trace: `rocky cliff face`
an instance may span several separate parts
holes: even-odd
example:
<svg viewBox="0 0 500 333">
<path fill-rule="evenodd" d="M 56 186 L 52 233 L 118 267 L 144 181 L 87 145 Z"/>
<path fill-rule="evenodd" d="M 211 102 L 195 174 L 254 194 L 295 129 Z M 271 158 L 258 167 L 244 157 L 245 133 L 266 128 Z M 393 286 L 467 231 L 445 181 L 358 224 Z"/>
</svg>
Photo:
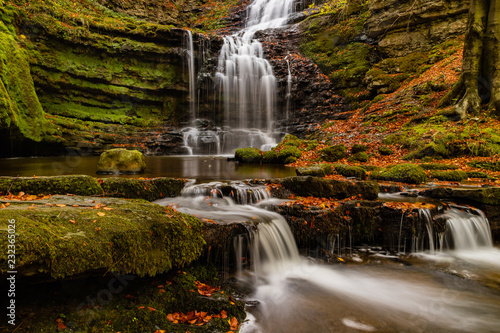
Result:
<svg viewBox="0 0 500 333">
<path fill-rule="evenodd" d="M 21 48 L 16 57 L 9 56 L 13 52 L 4 49 L 2 53 L 17 61 L 9 64 L 11 70 L 19 74 L 22 69 L 21 60 L 26 62 L 26 82 L 35 82 L 30 91 L 36 98 L 23 97 L 25 103 L 39 98 L 38 111 L 34 105 L 28 112 L 41 114 L 37 125 L 24 126 L 23 120 L 11 122 L 17 126 L 3 126 L 2 138 L 10 140 L 10 148 L 2 152 L 3 156 L 35 153 L 29 148 L 31 140 L 56 143 L 71 150 L 94 154 L 112 147 L 136 147 L 146 152 L 160 154 L 181 152 L 182 137 L 174 133 L 169 135 L 169 129 L 186 121 L 189 115 L 186 31 L 173 26 L 142 21 L 125 13 L 130 12 L 142 18 L 153 20 L 152 13 L 156 11 L 150 6 L 144 11 L 139 10 L 144 3 L 130 7 L 132 2 L 119 2 L 124 8 L 120 14 L 102 5 L 89 1 L 81 1 L 74 5 L 70 2 L 60 1 L 42 5 L 31 1 L 20 0 L 8 7 L 12 18 L 9 22 L 13 36 L 21 41 Z M 198 68 L 203 65 L 202 60 L 210 56 L 212 44 L 216 53 L 219 49 L 218 40 L 199 34 L 194 34 L 194 52 Z M 178 18 L 177 24 L 182 25 L 182 14 L 169 11 L 169 18 L 161 14 L 166 5 L 158 8 L 157 14 L 163 23 L 173 22 Z M 22 128 L 20 136 L 16 139 L 9 133 L 15 128 Z M 53 147 L 47 151 L 40 150 L 41 154 L 59 153 L 61 149 L 54 151 Z M 115 8 L 118 2 L 100 1 L 105 5 Z M 28 133 L 26 128 L 30 128 L 35 134 Z"/>
<path fill-rule="evenodd" d="M 467 21 L 467 17 L 470 1 L 468 0 L 461 1 L 439 0 L 435 1 L 415 0 L 375 0 L 370 3 L 369 9 L 371 14 L 366 23 L 365 27 L 368 37 L 378 40 L 378 47 L 381 52 L 390 57 L 404 56 L 416 51 L 427 51 L 433 46 L 464 34 Z"/>
<path fill-rule="evenodd" d="M 64 147 L 92 154 L 114 147 L 134 147 L 151 154 L 182 153 L 182 136 L 177 130 L 189 121 L 188 79 L 185 38 L 187 34 L 180 26 L 221 28 L 221 22 L 226 22 L 229 27 L 240 25 L 246 7 L 237 5 L 238 1 L 201 3 L 195 0 L 178 0 L 168 3 L 155 0 L 140 1 L 118 0 L 80 1 L 75 3 L 61 0 L 40 4 L 30 0 L 16 0 L 6 3 L 2 20 L 5 27 L 1 53 L 5 59 L 16 59 L 2 67 L 4 87 L 0 139 L 9 143 L 1 156 L 41 153 L 32 149 L 34 140 L 59 145 L 57 152 L 64 152 Z M 290 29 L 263 33 L 256 36 L 264 43 L 265 53 L 272 64 L 279 84 L 278 112 L 282 128 L 299 135 L 306 133 L 325 120 L 350 116 L 339 112 L 365 106 L 378 94 L 391 92 L 417 70 L 415 65 L 428 57 L 431 47 L 464 33 L 468 3 L 459 1 L 387 0 L 369 1 L 355 0 L 344 10 L 311 15 L 297 14 Z M 200 116 L 212 117 L 218 113 L 213 81 L 220 43 L 218 37 L 194 33 L 194 47 L 198 79 Z M 288 96 L 288 67 L 292 75 L 290 95 Z M 28 79 L 12 82 L 15 73 Z M 54 146 L 49 146 L 48 153 L 54 153 Z M 23 85 L 22 94 L 14 91 Z"/>
</svg>

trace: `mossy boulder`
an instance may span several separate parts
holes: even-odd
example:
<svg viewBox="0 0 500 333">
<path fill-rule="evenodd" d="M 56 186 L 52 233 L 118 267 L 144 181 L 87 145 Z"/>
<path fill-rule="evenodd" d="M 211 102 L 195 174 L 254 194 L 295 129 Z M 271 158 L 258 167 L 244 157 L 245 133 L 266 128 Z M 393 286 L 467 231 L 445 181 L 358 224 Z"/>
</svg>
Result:
<svg viewBox="0 0 500 333">
<path fill-rule="evenodd" d="M 336 173 L 346 177 L 354 177 L 362 180 L 366 179 L 367 174 L 366 170 L 360 167 L 347 165 L 343 164 L 336 164 L 332 167 L 334 167 Z"/>
<path fill-rule="evenodd" d="M 401 164 L 385 168 L 378 171 L 373 172 L 371 176 L 374 179 L 378 180 L 393 181 L 414 184 L 418 184 L 423 183 L 427 181 L 427 177 L 424 169 L 417 165 L 408 163 L 406 164 Z"/>
<path fill-rule="evenodd" d="M 351 154 L 355 154 L 360 152 L 364 152 L 368 150 L 369 150 L 369 146 L 361 144 L 354 144 L 351 148 Z"/>
<path fill-rule="evenodd" d="M 378 149 L 379 153 L 382 155 L 388 156 L 393 154 L 394 152 L 394 151 L 386 146 L 380 146 Z"/>
<path fill-rule="evenodd" d="M 302 141 L 295 136 L 290 134 L 287 134 L 282 140 L 279 144 L 278 147 L 280 148 L 283 146 L 293 146 L 297 147 L 301 145 Z"/>
<path fill-rule="evenodd" d="M 347 156 L 347 148 L 343 145 L 333 145 L 335 146 L 331 146 L 321 149 L 320 151 L 320 155 L 323 160 L 329 162 L 335 162 L 344 158 Z"/>
<path fill-rule="evenodd" d="M 474 188 L 451 188 L 439 187 L 437 188 L 433 188 L 422 191 L 419 194 L 426 197 L 444 199 L 450 199 L 467 203 L 473 202 L 493 206 L 500 206 L 500 187 Z"/>
<path fill-rule="evenodd" d="M 239 162 L 248 163 L 259 163 L 262 161 L 263 157 L 263 153 L 260 149 L 256 148 L 240 148 L 235 151 L 235 160 Z"/>
<path fill-rule="evenodd" d="M 264 152 L 263 157 L 263 163 L 272 164 L 279 163 L 278 154 L 276 150 L 272 149 L 272 150 Z"/>
<path fill-rule="evenodd" d="M 431 177 L 439 180 L 446 181 L 461 181 L 465 180 L 469 177 L 468 176 L 467 172 L 458 170 L 452 170 L 448 171 L 444 170 L 446 171 L 434 171 L 431 173 Z"/>
<path fill-rule="evenodd" d="M 100 156 L 97 167 L 97 174 L 135 174 L 144 172 L 146 165 L 144 154 L 137 150 L 129 150 L 120 148 L 105 151 Z"/>
<path fill-rule="evenodd" d="M 102 195 L 103 191 L 96 179 L 90 176 L 82 175 L 74 175 L 70 176 L 35 177 L 0 177 L 0 192 L 6 194 L 9 192 L 15 194 L 22 192 L 34 195 L 43 194 L 70 194 L 90 196 L 91 195 Z"/>
<path fill-rule="evenodd" d="M 279 151 L 278 155 L 278 159 L 280 163 L 287 164 L 295 162 L 296 160 L 302 156 L 301 152 L 297 147 L 293 146 L 287 146 Z"/>
<path fill-rule="evenodd" d="M 6 230 L 10 220 L 15 220 L 16 228 L 16 268 L 20 274 L 48 273 L 55 278 L 61 278 L 96 269 L 123 271 L 141 276 L 158 274 L 169 270 L 173 267 L 181 267 L 198 258 L 203 248 L 202 224 L 198 219 L 143 200 L 70 196 L 53 196 L 48 199 L 25 202 L 9 201 L 10 205 L 0 211 L 0 228 Z M 1 274 L 7 271 L 7 251 L 0 254 Z M 7 248 L 7 232 L 0 235 L 0 246 Z"/>
<path fill-rule="evenodd" d="M 144 199 L 149 201 L 153 201 L 162 198 L 179 196 L 186 182 L 184 179 L 167 178 L 142 179 L 116 178 L 106 178 L 102 180 L 101 186 L 107 196 L 136 199 Z"/>
<path fill-rule="evenodd" d="M 299 177 L 290 177 L 279 179 L 275 179 L 271 180 L 271 183 L 280 184 L 286 189 L 299 196 L 309 197 L 310 196 L 328 198 L 344 199 L 349 197 L 356 196 L 369 200 L 375 200 L 378 196 L 378 186 L 375 182 L 359 181 L 346 181 L 307 176 L 301 176 Z"/>
<path fill-rule="evenodd" d="M 472 178 L 489 179 L 495 179 L 495 178 L 491 176 L 486 173 L 478 171 L 468 171 L 467 174 L 468 178 Z"/>
<path fill-rule="evenodd" d="M 459 168 L 455 165 L 439 163 L 424 163 L 419 165 L 426 170 L 455 170 Z"/>
<path fill-rule="evenodd" d="M 296 170 L 297 175 L 300 176 L 310 176 L 323 177 L 327 175 L 332 174 L 332 166 L 327 164 L 314 164 L 316 165 L 312 165 L 304 167 L 298 167 Z"/>
<path fill-rule="evenodd" d="M 368 161 L 370 157 L 367 153 L 363 152 L 358 152 L 351 156 L 350 156 L 348 160 L 351 162 L 359 162 L 364 163 Z"/>
<path fill-rule="evenodd" d="M 500 171 L 500 161 L 494 162 L 473 161 L 469 163 L 468 164 L 468 165 L 473 167 L 487 170 L 494 171 Z"/>
</svg>

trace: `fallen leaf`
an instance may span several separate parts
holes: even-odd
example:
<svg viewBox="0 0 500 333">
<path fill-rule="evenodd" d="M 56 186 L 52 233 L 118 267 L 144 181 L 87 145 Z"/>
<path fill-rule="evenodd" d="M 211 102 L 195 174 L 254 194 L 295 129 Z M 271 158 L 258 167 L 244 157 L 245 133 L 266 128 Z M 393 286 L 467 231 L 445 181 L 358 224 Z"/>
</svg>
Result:
<svg viewBox="0 0 500 333">
<path fill-rule="evenodd" d="M 100 216 L 104 216 L 107 214 L 100 212 L 98 212 L 97 215 Z"/>
<path fill-rule="evenodd" d="M 67 205 L 63 204 L 57 204 L 55 206 L 60 207 L 64 207 Z"/>
</svg>

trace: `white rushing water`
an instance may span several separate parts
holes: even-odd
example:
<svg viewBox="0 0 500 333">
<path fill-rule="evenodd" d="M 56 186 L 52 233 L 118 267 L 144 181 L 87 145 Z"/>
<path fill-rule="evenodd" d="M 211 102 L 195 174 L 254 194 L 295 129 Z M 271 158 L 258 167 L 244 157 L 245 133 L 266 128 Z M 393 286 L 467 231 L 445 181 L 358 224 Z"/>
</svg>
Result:
<svg viewBox="0 0 500 333">
<path fill-rule="evenodd" d="M 187 36 L 186 40 L 187 48 L 187 59 L 189 78 L 189 100 L 191 121 L 197 118 L 196 109 L 196 84 L 195 69 L 194 54 L 194 50 L 192 32 L 189 30 L 187 30 Z"/>
<path fill-rule="evenodd" d="M 248 6 L 246 27 L 239 33 L 222 38 L 224 42 L 219 54 L 217 70 L 215 76 L 216 88 L 219 93 L 223 111 L 222 129 L 214 135 L 220 137 L 219 154 L 232 154 L 238 148 L 252 147 L 269 150 L 277 144 L 275 130 L 277 82 L 272 66 L 265 57 L 262 44 L 254 38 L 256 31 L 282 27 L 287 23 L 289 15 L 293 12 L 294 0 L 256 0 Z M 198 133 L 192 131 L 187 134 L 185 130 L 185 147 L 189 153 L 208 154 L 205 144 L 197 137 Z M 196 114 L 194 98 L 194 63 L 192 50 L 190 50 L 188 64 L 190 71 L 190 102 L 192 106 L 191 114 Z M 189 32 L 189 37 L 192 44 L 192 37 Z"/>
<path fill-rule="evenodd" d="M 218 223 L 240 223 L 247 226 L 250 242 L 244 234 L 235 237 L 234 244 L 239 280 L 253 290 L 248 300 L 258 301 L 258 306 L 250 310 L 248 320 L 241 328 L 241 333 L 382 332 L 497 332 L 500 325 L 500 296 L 475 282 L 436 270 L 429 271 L 400 265 L 371 265 L 365 266 L 321 265 L 300 256 L 291 231 L 286 221 L 279 214 L 258 208 L 255 204 L 271 201 L 265 186 L 255 186 L 242 182 L 213 182 L 205 184 L 190 184 L 184 189 L 181 197 L 163 199 L 156 202 L 163 205 L 171 205 L 179 211 L 212 220 Z M 477 249 L 490 249 L 491 239 L 486 231 L 487 221 L 479 211 L 453 208 L 446 212 L 450 233 L 443 235 L 453 247 L 442 251 L 457 251 L 456 247 L 473 252 Z M 246 257 L 250 251 L 251 270 L 245 273 L 243 264 L 238 258 Z M 422 234 L 432 233 L 424 222 Z M 422 212 L 422 219 L 431 221 L 427 211 Z M 472 239 L 463 240 L 463 233 L 472 233 Z"/>
</svg>

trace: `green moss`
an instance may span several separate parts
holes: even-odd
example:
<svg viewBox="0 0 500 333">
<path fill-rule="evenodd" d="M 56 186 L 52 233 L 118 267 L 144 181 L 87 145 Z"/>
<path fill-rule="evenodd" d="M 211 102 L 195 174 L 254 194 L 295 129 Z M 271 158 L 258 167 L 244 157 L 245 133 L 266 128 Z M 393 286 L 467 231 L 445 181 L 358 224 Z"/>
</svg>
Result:
<svg viewBox="0 0 500 333">
<path fill-rule="evenodd" d="M 301 152 L 297 147 L 293 146 L 287 146 L 279 151 L 278 155 L 278 159 L 281 163 L 286 164 L 292 163 L 302 156 Z"/>
<path fill-rule="evenodd" d="M 173 267 L 181 267 L 196 259 L 200 254 L 204 243 L 201 231 L 202 223 L 193 217 L 181 214 L 173 210 L 141 200 L 131 200 L 104 198 L 55 196 L 45 202 L 35 201 L 27 203 L 12 203 L 9 208 L 0 210 L 0 227 L 6 229 L 9 219 L 16 219 L 16 265 L 19 270 L 32 269 L 48 273 L 56 279 L 96 269 L 124 270 L 141 276 L 152 275 L 168 271 Z M 8 234 L 4 233 L 0 240 L 1 246 L 6 246 Z M 4 273 L 7 257 L 5 253 L 0 256 Z M 35 209 L 28 209 L 32 204 Z"/>
<path fill-rule="evenodd" d="M 351 148 L 351 153 L 354 154 L 358 153 L 359 152 L 364 152 L 368 150 L 369 150 L 370 147 L 366 145 L 360 144 L 354 144 Z"/>
<path fill-rule="evenodd" d="M 23 137 L 36 141 L 41 141 L 47 129 L 50 125 L 45 119 L 42 107 L 35 92 L 33 81 L 31 77 L 28 52 L 23 48 L 24 38 L 21 42 L 13 32 L 12 24 L 14 20 L 13 16 L 13 12 L 1 5 L 0 10 L 2 18 L 0 22 L 0 129 L 10 129 L 13 134 L 17 132 Z"/>
<path fill-rule="evenodd" d="M 353 177 L 364 180 L 365 179 L 367 174 L 365 170 L 363 168 L 355 166 L 351 166 L 342 164 L 335 164 L 334 167 L 336 173 L 346 177 Z"/>
<path fill-rule="evenodd" d="M 378 149 L 379 153 L 382 155 L 388 156 L 393 154 L 394 152 L 393 150 L 385 146 L 380 146 Z"/>
<path fill-rule="evenodd" d="M 350 197 L 354 194 L 357 194 L 361 197 L 368 200 L 375 200 L 378 196 L 378 186 L 375 182 L 359 181 L 345 181 L 306 176 L 308 177 L 289 177 L 276 180 L 279 183 L 286 189 L 291 191 L 297 195 L 307 197 L 312 196 L 317 197 L 342 199 Z"/>
<path fill-rule="evenodd" d="M 278 155 L 277 151 L 273 149 L 273 150 L 268 151 L 264 152 L 263 159 L 263 163 L 273 164 L 278 163 L 279 163 Z"/>
<path fill-rule="evenodd" d="M 468 165 L 473 167 L 487 170 L 494 171 L 500 171 L 500 162 L 487 162 L 477 161 L 473 161 L 469 163 L 468 164 Z"/>
<path fill-rule="evenodd" d="M 310 17 L 301 23 L 302 34 L 303 38 L 300 47 L 302 53 L 313 60 L 329 78 L 343 97 L 349 98 L 349 102 L 355 103 L 369 97 L 361 92 L 351 93 L 352 88 L 361 85 L 366 73 L 370 68 L 370 60 L 375 50 L 373 46 L 358 42 L 352 42 L 353 38 L 362 32 L 364 23 L 369 15 L 368 2 L 355 0 L 349 3 L 348 8 L 357 8 L 353 13 L 349 10 L 341 14 L 336 12 L 325 14 L 318 14 Z"/>
<path fill-rule="evenodd" d="M 297 175 L 300 176 L 310 176 L 323 177 L 327 175 L 332 174 L 332 166 L 327 164 L 314 164 L 316 165 L 312 165 L 305 167 L 298 167 L 296 170 Z"/>
<path fill-rule="evenodd" d="M 82 176 L 65 176 L 43 177 L 0 177 L 0 192 L 6 194 L 9 192 L 15 194 L 21 191 L 31 195 L 46 194 L 62 194 L 89 195 L 102 195 L 103 191 L 98 182 L 95 178 L 88 176 L 80 175 Z"/>
<path fill-rule="evenodd" d="M 473 178 L 488 179 L 492 180 L 497 179 L 491 176 L 486 173 L 478 171 L 467 171 L 467 177 L 469 178 Z"/>
<path fill-rule="evenodd" d="M 97 174 L 135 174 L 144 172 L 146 165 L 144 154 L 137 150 L 129 150 L 120 148 L 105 151 L 100 156 L 97 166 Z"/>
<path fill-rule="evenodd" d="M 102 180 L 101 186 L 107 196 L 137 199 L 143 199 L 151 201 L 166 197 L 172 197 L 179 196 L 186 182 L 184 179 L 164 178 L 142 179 L 116 178 L 106 178 Z"/>
<path fill-rule="evenodd" d="M 350 156 L 348 160 L 352 162 L 360 162 L 364 163 L 368 161 L 370 157 L 367 153 L 363 152 L 358 152 L 351 156 Z"/>
<path fill-rule="evenodd" d="M 298 139 L 297 137 L 290 134 L 287 134 L 278 145 L 276 148 L 279 149 L 287 146 L 291 146 L 298 147 L 301 145 L 302 141 L 303 140 Z"/>
<path fill-rule="evenodd" d="M 431 177 L 439 180 L 446 181 L 462 181 L 467 179 L 468 177 L 467 172 L 458 170 L 453 170 L 451 171 L 434 171 L 431 173 Z"/>
<path fill-rule="evenodd" d="M 371 177 L 378 180 L 393 181 L 415 184 L 423 183 L 427 181 L 427 177 L 425 173 L 424 169 L 417 165 L 407 163 L 409 164 L 401 164 L 385 168 L 378 171 L 372 173 Z"/>
<path fill-rule="evenodd" d="M 330 146 L 322 149 L 319 151 L 320 153 L 321 158 L 325 161 L 330 162 L 335 162 L 346 157 L 347 155 L 347 148 L 343 145 L 333 145 L 335 146 Z"/>
<path fill-rule="evenodd" d="M 419 166 L 426 170 L 455 170 L 459 168 L 455 165 L 446 164 L 438 163 L 424 163 Z"/>
<path fill-rule="evenodd" d="M 242 149 L 237 149 L 235 152 L 235 160 L 239 162 L 248 163 L 259 163 L 262 161 L 263 157 L 263 153 L 260 149 L 256 148 L 240 148 Z"/>
</svg>

